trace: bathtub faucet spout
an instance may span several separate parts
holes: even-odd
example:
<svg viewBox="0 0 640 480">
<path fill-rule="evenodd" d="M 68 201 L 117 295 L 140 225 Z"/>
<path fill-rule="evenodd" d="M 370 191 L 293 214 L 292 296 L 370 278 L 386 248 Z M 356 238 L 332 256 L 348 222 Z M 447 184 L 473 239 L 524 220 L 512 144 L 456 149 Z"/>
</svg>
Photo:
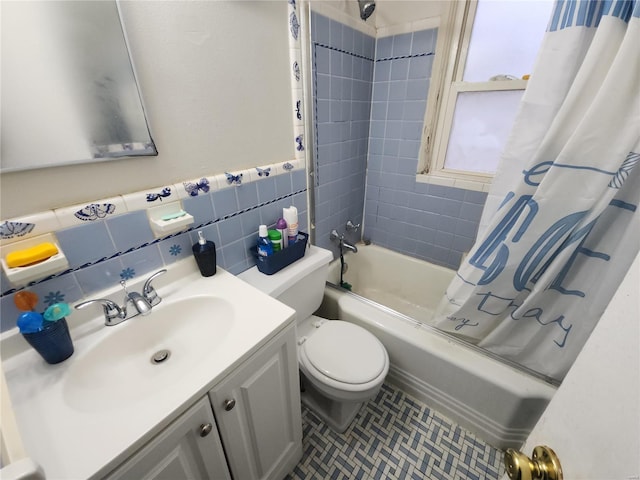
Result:
<svg viewBox="0 0 640 480">
<path fill-rule="evenodd" d="M 357 253 L 357 247 L 346 240 L 344 234 L 340 234 L 336 229 L 333 229 L 330 234 L 330 239 L 333 241 L 339 240 L 340 252 L 342 254 L 344 249 L 348 249 L 354 253 Z"/>
<path fill-rule="evenodd" d="M 343 239 L 341 239 L 340 242 L 340 246 L 341 250 L 345 248 L 352 251 L 353 253 L 357 253 L 357 251 L 358 251 L 356 246 Z"/>
</svg>

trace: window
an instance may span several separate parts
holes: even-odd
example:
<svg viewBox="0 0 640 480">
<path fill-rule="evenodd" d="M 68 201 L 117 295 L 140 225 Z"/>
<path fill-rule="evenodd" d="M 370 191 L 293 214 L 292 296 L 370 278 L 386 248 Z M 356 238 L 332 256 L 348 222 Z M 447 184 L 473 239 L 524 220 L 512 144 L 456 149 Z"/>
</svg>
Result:
<svg viewBox="0 0 640 480">
<path fill-rule="evenodd" d="M 418 181 L 486 190 L 496 170 L 500 155 L 510 132 L 527 82 L 524 78 L 530 74 L 551 13 L 552 0 L 525 1 L 507 0 L 469 0 L 465 2 L 452 2 L 446 35 L 441 39 L 443 52 L 450 52 L 442 67 L 441 87 L 426 121 L 420 169 L 423 175 L 418 175 Z"/>
</svg>

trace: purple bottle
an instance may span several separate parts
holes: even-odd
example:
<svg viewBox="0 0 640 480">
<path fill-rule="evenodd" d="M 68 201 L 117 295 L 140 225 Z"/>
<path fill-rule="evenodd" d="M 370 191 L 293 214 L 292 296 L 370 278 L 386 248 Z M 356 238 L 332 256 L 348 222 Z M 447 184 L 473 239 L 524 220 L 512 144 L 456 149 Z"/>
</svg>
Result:
<svg viewBox="0 0 640 480">
<path fill-rule="evenodd" d="M 283 248 L 289 247 L 288 246 L 287 222 L 282 218 L 279 218 L 277 222 L 276 223 L 276 230 L 281 233 L 283 245 Z"/>
</svg>

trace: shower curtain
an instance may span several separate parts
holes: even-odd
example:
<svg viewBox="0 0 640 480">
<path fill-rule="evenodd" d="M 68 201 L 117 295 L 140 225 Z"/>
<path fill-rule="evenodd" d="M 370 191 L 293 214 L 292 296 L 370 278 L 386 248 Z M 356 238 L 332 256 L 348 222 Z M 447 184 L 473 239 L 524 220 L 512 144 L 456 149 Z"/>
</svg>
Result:
<svg viewBox="0 0 640 480">
<path fill-rule="evenodd" d="M 637 214 L 640 196 L 640 0 L 557 0 L 533 71 L 486 204 L 477 240 L 448 288 L 436 314 L 437 327 L 456 334 L 503 357 L 555 379 L 562 380 L 596 324 L 640 248 L 640 219 Z"/>
</svg>

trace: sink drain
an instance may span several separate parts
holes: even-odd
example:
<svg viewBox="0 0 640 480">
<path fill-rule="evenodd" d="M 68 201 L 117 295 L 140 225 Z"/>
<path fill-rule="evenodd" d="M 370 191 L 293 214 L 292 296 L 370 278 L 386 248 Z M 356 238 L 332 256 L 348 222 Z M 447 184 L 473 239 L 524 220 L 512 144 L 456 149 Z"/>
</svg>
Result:
<svg viewBox="0 0 640 480">
<path fill-rule="evenodd" d="M 171 353 L 170 351 L 166 349 L 162 349 L 152 355 L 151 359 L 151 363 L 154 364 L 159 364 L 164 362 L 169 359 Z"/>
</svg>

